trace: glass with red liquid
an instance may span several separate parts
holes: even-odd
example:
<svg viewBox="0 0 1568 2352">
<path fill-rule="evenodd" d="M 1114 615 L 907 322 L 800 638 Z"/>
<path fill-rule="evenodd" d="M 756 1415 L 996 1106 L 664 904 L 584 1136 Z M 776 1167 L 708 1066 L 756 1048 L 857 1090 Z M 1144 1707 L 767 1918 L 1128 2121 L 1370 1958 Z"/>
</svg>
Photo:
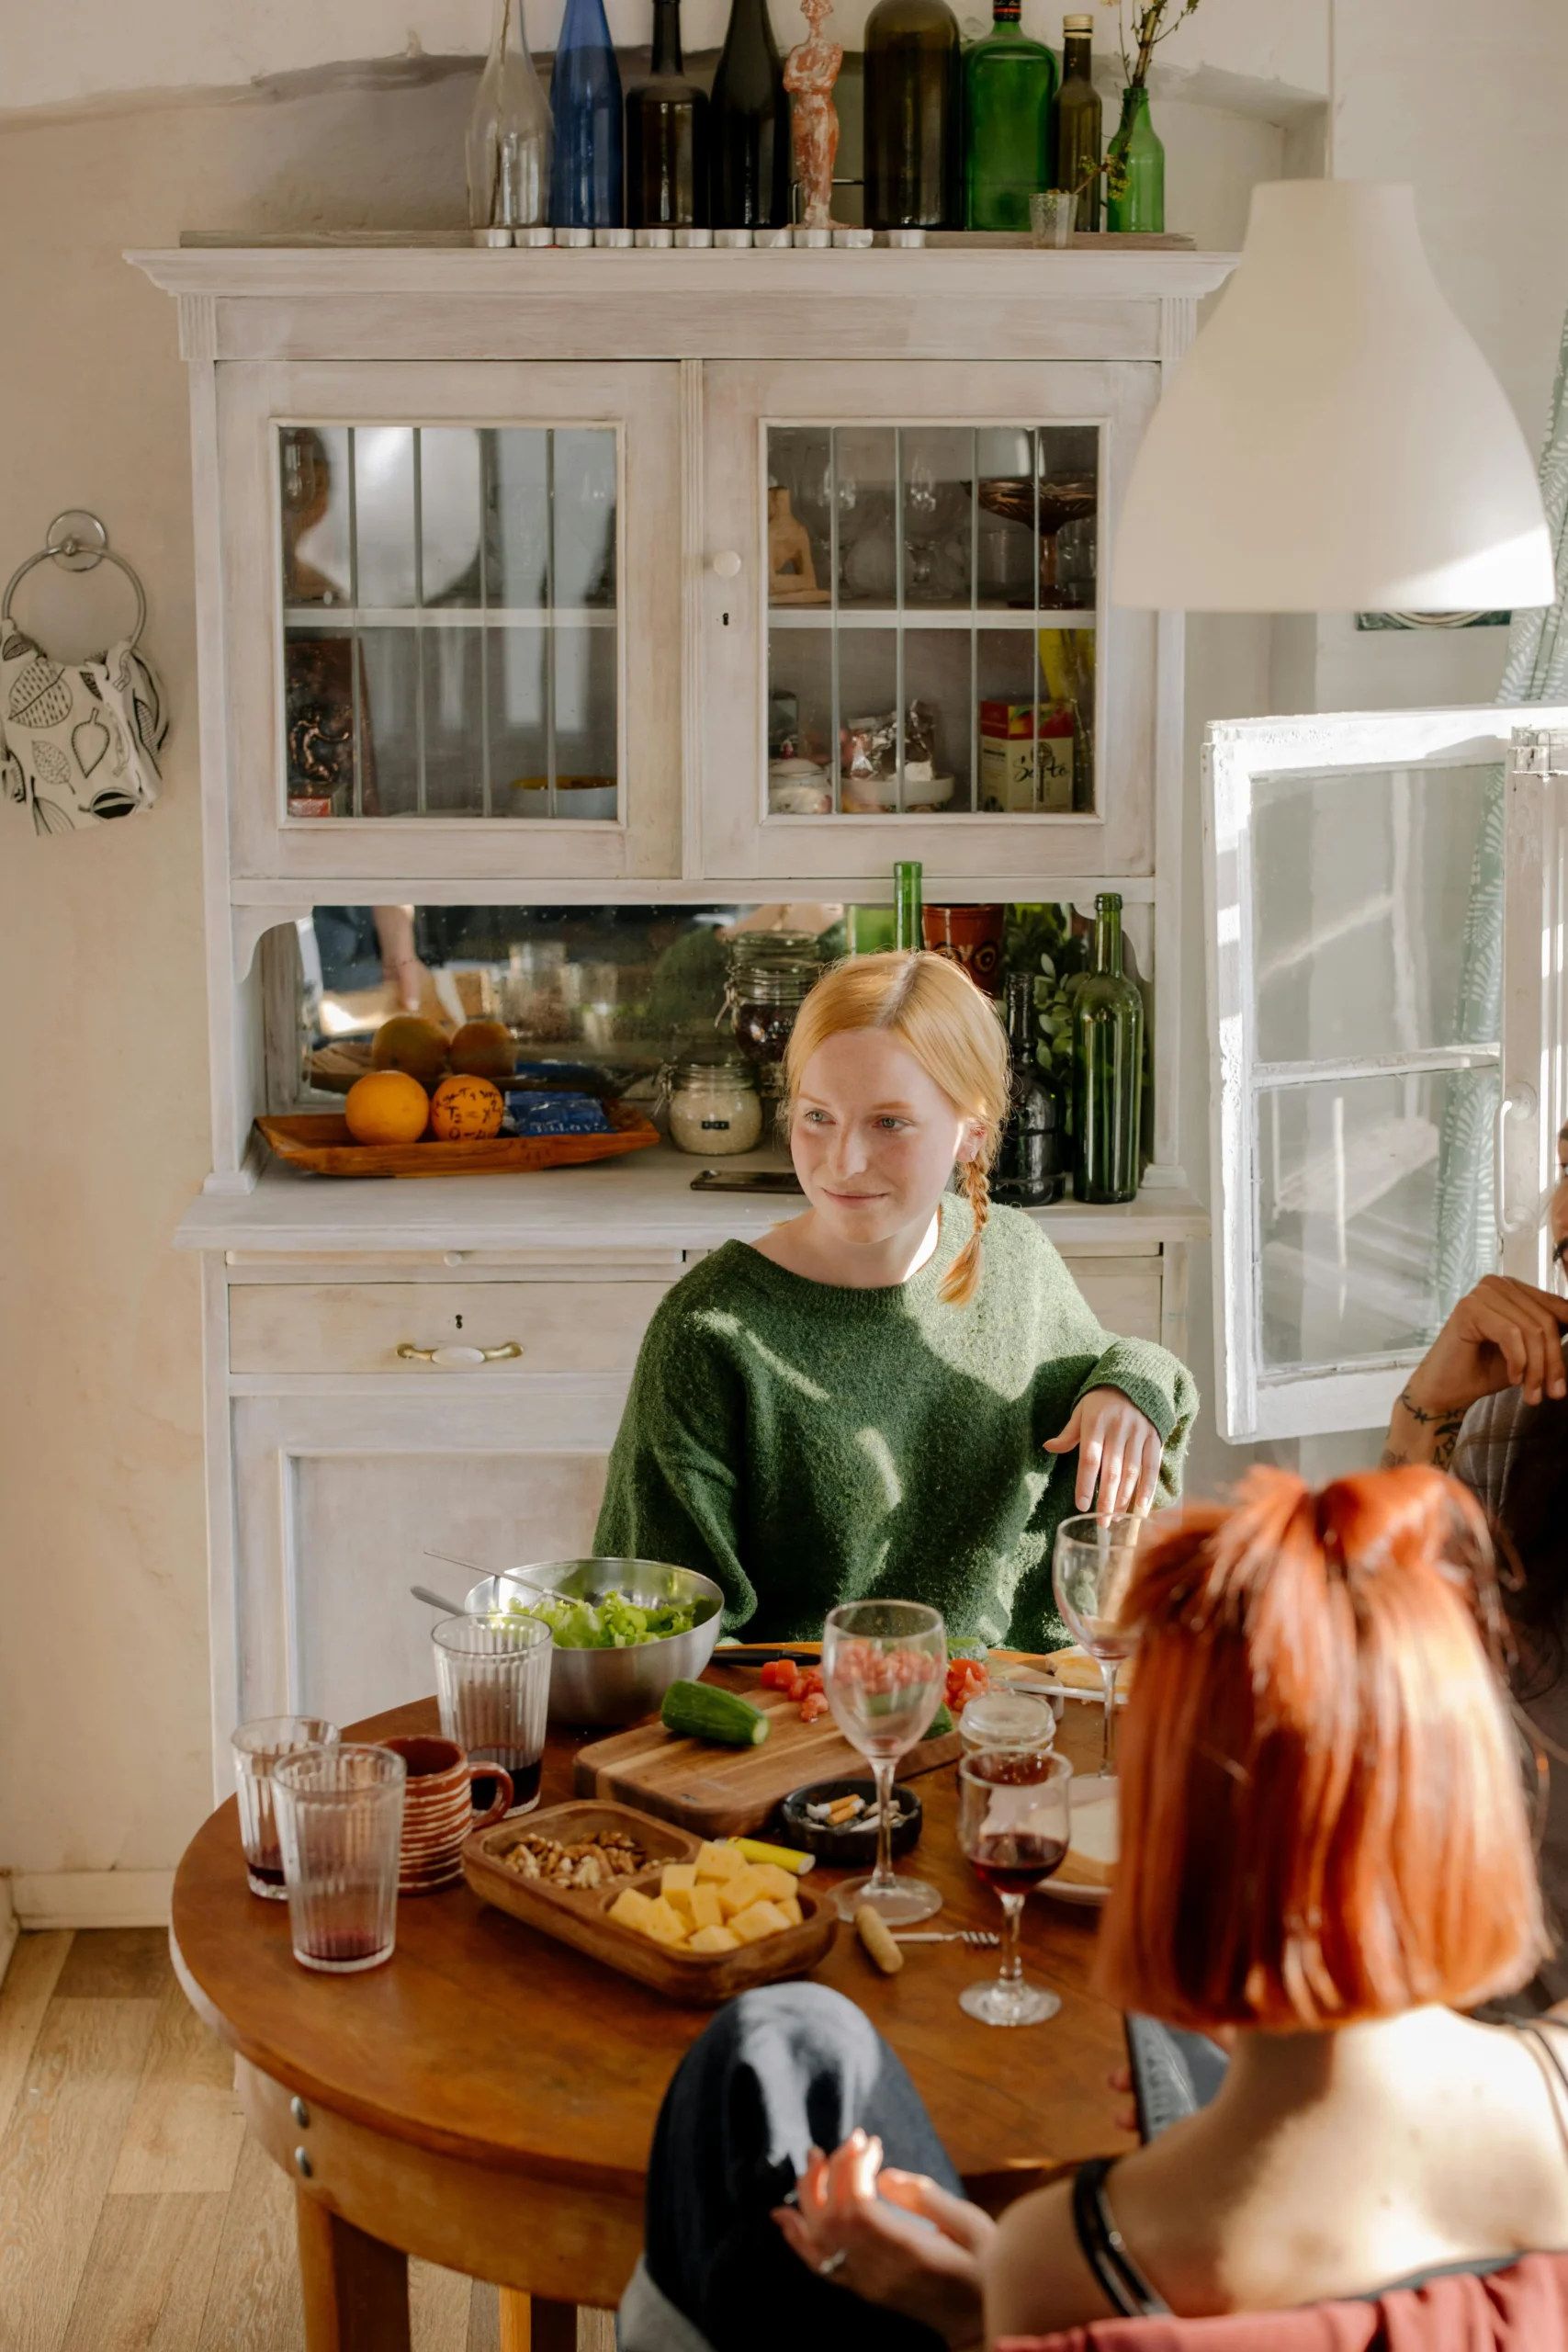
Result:
<svg viewBox="0 0 1568 2352">
<path fill-rule="evenodd" d="M 288 1715 L 256 1720 L 241 1725 L 231 1737 L 236 1773 L 240 1829 L 251 1892 L 265 1899 L 286 1900 L 282 1859 L 275 1816 L 271 1777 L 275 1767 L 283 1758 L 313 1747 L 336 1744 L 341 1737 L 337 1726 L 322 1719 Z"/>
<path fill-rule="evenodd" d="M 407 1770 L 403 1757 L 377 1745 L 343 1744 L 306 1751 L 281 1760 L 272 1775 L 295 1958 L 306 1967 L 329 1973 L 355 1973 L 389 1961 L 394 1949 L 400 1841 Z"/>
<path fill-rule="evenodd" d="M 967 1987 L 960 1996 L 960 2007 L 969 2015 L 992 2026 L 1018 2026 L 1048 2020 L 1061 2007 L 1059 1996 L 1024 1978 L 1018 1947 L 1023 1898 L 1062 1864 L 1070 1842 L 1069 1762 L 1056 1754 L 1016 1749 L 981 1749 L 964 1758 L 959 1768 L 959 1844 L 977 1874 L 998 1896 L 1005 1915 L 999 1975 Z"/>
<path fill-rule="evenodd" d="M 539 1799 L 553 1651 L 553 1635 L 541 1620 L 521 1613 L 502 1616 L 477 1613 L 442 1620 L 433 1630 L 441 1730 L 475 1761 L 500 1765 L 513 1781 L 513 1814 L 532 1810 Z"/>
</svg>

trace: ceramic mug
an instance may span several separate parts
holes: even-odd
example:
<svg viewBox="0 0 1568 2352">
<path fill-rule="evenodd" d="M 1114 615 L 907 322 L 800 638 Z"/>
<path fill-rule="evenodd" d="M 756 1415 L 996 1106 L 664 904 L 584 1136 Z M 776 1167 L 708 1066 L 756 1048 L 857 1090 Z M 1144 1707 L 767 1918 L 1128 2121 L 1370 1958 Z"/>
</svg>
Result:
<svg viewBox="0 0 1568 2352">
<path fill-rule="evenodd" d="M 959 964 L 987 994 L 998 999 L 1001 993 L 1005 910 L 1001 905 L 926 905 L 922 919 L 924 947 Z"/>
<path fill-rule="evenodd" d="M 407 1774 L 399 1872 L 399 1893 L 404 1896 L 435 1891 L 461 1882 L 461 1849 L 468 1836 L 501 1821 L 513 1807 L 513 1787 L 509 1774 L 492 1763 L 470 1760 L 456 1741 L 437 1736 L 416 1736 L 389 1739 L 381 1744 L 404 1759 Z M 474 1781 L 491 1779 L 498 1784 L 496 1797 L 487 1811 L 476 1814 L 472 1791 Z"/>
</svg>

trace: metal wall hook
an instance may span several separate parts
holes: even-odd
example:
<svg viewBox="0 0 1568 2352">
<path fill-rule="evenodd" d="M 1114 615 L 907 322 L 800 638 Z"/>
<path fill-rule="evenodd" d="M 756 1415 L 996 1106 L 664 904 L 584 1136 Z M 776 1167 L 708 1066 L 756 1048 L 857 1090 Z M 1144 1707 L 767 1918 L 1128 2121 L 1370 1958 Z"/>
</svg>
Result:
<svg viewBox="0 0 1568 2352">
<path fill-rule="evenodd" d="M 116 565 L 130 581 L 137 599 L 136 621 L 129 642 L 132 650 L 139 644 L 146 621 L 146 595 L 139 576 L 130 563 L 108 546 L 107 531 L 100 519 L 86 510 L 65 510 L 50 523 L 45 547 L 23 561 L 12 573 L 0 598 L 0 621 L 9 625 L 12 596 L 24 575 L 47 560 L 78 573 L 95 569 L 106 559 Z"/>
</svg>

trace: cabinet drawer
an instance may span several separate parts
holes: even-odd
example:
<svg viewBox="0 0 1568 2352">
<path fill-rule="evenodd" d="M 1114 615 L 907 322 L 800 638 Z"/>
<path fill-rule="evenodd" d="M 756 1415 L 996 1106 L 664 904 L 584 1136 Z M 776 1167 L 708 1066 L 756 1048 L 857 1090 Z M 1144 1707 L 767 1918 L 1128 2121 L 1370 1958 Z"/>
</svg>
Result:
<svg viewBox="0 0 1568 2352">
<path fill-rule="evenodd" d="M 454 1377 L 482 1378 L 499 1372 L 613 1372 L 631 1369 L 649 1318 L 670 1285 L 662 1283 L 620 1282 L 310 1284 L 238 1283 L 230 1288 L 230 1368 L 244 1374 L 386 1373 L 422 1375 L 449 1368 Z M 421 1350 L 518 1348 L 522 1353 L 490 1363 L 437 1366 L 397 1353 L 404 1346 Z"/>
<path fill-rule="evenodd" d="M 1118 1338 L 1161 1340 L 1162 1262 L 1158 1257 L 1123 1258 L 1077 1256 L 1064 1251 L 1064 1260 L 1087 1302 L 1103 1327 Z"/>
</svg>

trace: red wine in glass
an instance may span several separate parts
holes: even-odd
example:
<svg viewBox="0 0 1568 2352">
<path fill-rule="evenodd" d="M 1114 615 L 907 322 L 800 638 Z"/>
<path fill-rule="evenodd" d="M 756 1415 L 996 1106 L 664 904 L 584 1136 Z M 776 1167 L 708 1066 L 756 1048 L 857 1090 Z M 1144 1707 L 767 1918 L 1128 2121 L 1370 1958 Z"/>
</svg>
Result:
<svg viewBox="0 0 1568 2352">
<path fill-rule="evenodd" d="M 987 2024 L 1010 2027 L 1044 2021 L 1060 2008 L 1060 1997 L 1025 1979 L 1018 1951 L 1024 1896 L 1060 1867 L 1071 1840 L 1067 1792 L 1072 1770 L 1065 1759 L 1049 1751 L 982 1749 L 964 1758 L 959 1770 L 959 1835 L 961 1847 L 980 1879 L 998 1894 L 1005 1917 L 998 1977 L 967 1987 L 959 1997 L 964 2011 Z"/>
<path fill-rule="evenodd" d="M 985 1840 L 969 1857 L 977 1876 L 998 1894 L 1026 1894 L 1059 1868 L 1067 1851 L 1066 1839 L 1024 1834 L 1001 1836 Z"/>
</svg>

